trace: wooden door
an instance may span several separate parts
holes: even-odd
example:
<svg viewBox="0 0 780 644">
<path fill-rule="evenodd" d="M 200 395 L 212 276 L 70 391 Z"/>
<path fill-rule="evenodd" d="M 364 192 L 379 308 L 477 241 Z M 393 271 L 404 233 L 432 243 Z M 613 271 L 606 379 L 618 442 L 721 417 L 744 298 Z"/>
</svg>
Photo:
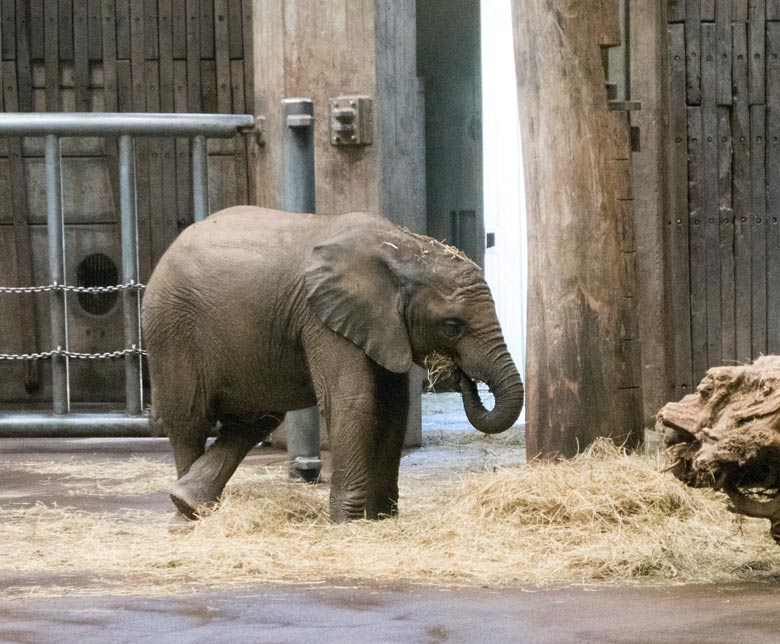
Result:
<svg viewBox="0 0 780 644">
<path fill-rule="evenodd" d="M 670 288 L 675 392 L 678 398 L 692 391 L 709 366 L 745 362 L 763 354 L 780 352 L 780 114 L 780 3 L 773 0 L 711 0 L 706 2 L 675 0 L 667 4 L 668 80 L 668 206 L 665 221 Z"/>
</svg>

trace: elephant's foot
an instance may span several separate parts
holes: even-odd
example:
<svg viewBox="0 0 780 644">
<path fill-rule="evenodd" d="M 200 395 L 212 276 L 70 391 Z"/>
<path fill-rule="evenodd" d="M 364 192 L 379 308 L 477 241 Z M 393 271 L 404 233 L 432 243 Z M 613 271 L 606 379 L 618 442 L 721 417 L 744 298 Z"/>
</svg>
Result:
<svg viewBox="0 0 780 644">
<path fill-rule="evenodd" d="M 187 519 L 194 520 L 199 518 L 198 508 L 216 503 L 216 499 L 203 498 L 203 495 L 199 495 L 195 493 L 179 480 L 171 486 L 169 491 L 170 497 L 180 514 Z"/>
</svg>

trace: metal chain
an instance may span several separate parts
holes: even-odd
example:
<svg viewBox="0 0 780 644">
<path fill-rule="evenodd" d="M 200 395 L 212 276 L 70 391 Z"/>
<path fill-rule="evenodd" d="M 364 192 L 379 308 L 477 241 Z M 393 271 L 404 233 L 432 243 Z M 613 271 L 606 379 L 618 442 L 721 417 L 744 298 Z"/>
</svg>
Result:
<svg viewBox="0 0 780 644">
<path fill-rule="evenodd" d="M 28 294 L 57 291 L 99 294 L 111 293 L 128 290 L 134 290 L 141 291 L 146 288 L 144 284 L 137 283 L 130 281 L 129 283 L 109 286 L 91 286 L 93 287 L 62 285 L 55 283 L 44 286 L 22 287 L 4 287 L 0 286 L 0 293 L 17 294 Z"/>
<path fill-rule="evenodd" d="M 68 351 L 59 347 L 55 350 L 45 352 L 24 354 L 0 354 L 0 361 L 22 361 L 43 360 L 50 359 L 56 356 L 60 356 L 72 359 L 93 360 L 114 359 L 123 357 L 127 355 L 146 355 L 146 351 L 137 347 L 136 345 L 132 345 L 131 348 L 109 352 L 99 353 L 84 353 Z"/>
</svg>

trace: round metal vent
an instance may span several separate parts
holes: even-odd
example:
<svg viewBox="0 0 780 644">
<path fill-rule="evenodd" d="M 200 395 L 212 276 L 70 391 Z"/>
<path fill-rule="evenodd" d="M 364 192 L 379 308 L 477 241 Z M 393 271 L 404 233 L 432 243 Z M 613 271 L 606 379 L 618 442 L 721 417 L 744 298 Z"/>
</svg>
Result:
<svg viewBox="0 0 780 644">
<path fill-rule="evenodd" d="M 95 253 L 84 258 L 77 267 L 77 285 L 81 287 L 106 286 L 112 286 L 118 284 L 119 276 L 116 264 L 107 256 L 101 253 Z M 83 310 L 94 315 L 104 315 L 111 311 L 115 304 L 118 297 L 118 292 L 102 293 L 86 293 L 78 292 L 77 297 L 78 301 Z"/>
</svg>

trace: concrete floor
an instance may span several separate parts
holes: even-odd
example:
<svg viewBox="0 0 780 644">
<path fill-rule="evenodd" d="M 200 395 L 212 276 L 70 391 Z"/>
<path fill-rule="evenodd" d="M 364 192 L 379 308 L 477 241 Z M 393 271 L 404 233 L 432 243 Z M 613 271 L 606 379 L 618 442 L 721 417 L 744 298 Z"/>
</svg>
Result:
<svg viewBox="0 0 780 644">
<path fill-rule="evenodd" d="M 356 582 L 348 587 L 302 586 L 265 586 L 237 591 L 205 591 L 172 598 L 113 596 L 30 598 L 15 593 L 12 599 L 3 589 L 31 587 L 53 581 L 0 573 L 0 643 L 38 644 L 113 643 L 194 644 L 198 643 L 249 644 L 338 642 L 342 644 L 479 643 L 580 644 L 591 643 L 780 643 L 780 585 L 663 586 L 535 588 L 456 588 L 409 586 L 391 587 Z M 5 461 L 67 459 L 125 459 L 133 452 L 171 466 L 167 442 L 158 439 L 127 441 L 106 440 L 0 441 L 0 453 Z M 65 500 L 64 480 L 0 471 L 0 504 Z M 434 443 L 405 457 L 403 467 L 464 469 L 474 457 L 474 451 L 464 450 L 454 460 L 450 449 L 444 462 Z M 454 401 L 434 397 L 426 403 L 426 428 L 460 431 L 467 426 Z M 164 493 L 137 497 L 67 498 L 68 505 L 97 510 L 104 504 L 133 503 L 164 507 L 169 503 Z M 285 452 L 265 449 L 252 452 L 249 463 L 266 464 L 285 462 Z M 478 458 L 499 463 L 521 459 L 522 448 L 516 445 Z"/>
</svg>

